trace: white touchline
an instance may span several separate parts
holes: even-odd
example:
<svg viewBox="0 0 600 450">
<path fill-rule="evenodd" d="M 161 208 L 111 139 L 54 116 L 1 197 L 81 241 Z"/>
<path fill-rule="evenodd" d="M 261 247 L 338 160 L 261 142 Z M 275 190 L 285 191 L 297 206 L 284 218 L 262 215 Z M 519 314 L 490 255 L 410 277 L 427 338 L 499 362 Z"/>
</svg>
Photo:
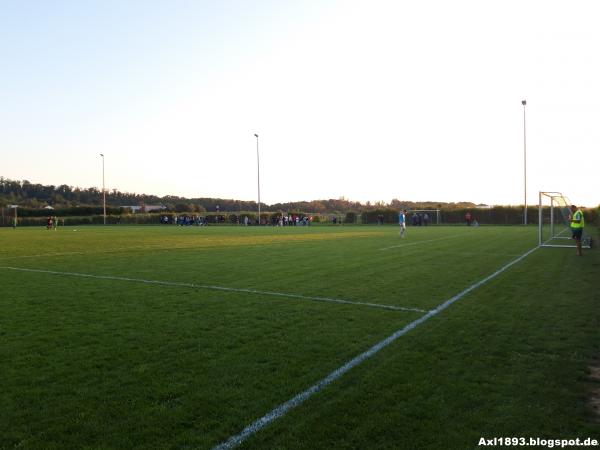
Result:
<svg viewBox="0 0 600 450">
<path fill-rule="evenodd" d="M 490 275 L 478 282 L 473 284 L 458 294 L 442 303 L 433 310 L 402 328 L 337 369 L 332 372 L 326 377 L 307 389 L 274 409 L 245 428 L 238 434 L 231 437 L 226 441 L 214 447 L 213 450 L 223 450 L 235 448 L 248 438 L 304 402 L 314 394 L 320 391 L 352 369 L 380 351 L 402 336 L 448 308 L 452 304 L 479 287 L 497 276 L 526 257 L 539 247 L 535 247 Z"/>
<path fill-rule="evenodd" d="M 41 273 L 68 276 L 97 279 L 112 280 L 169 286 L 222 291 L 243 293 L 301 299 L 306 300 L 363 306 L 398 311 L 407 311 L 423 313 L 429 312 L 422 309 L 410 307 L 402 307 L 398 306 L 348 300 L 334 298 L 307 296 L 306 295 L 258 290 L 242 288 L 235 288 L 211 285 L 205 285 L 181 282 L 175 282 L 141 279 L 107 275 L 99 275 L 80 273 L 55 271 L 36 269 L 12 267 L 5 266 L 0 269 L 25 272 Z"/>
<path fill-rule="evenodd" d="M 412 242 L 407 244 L 400 244 L 392 246 L 379 249 L 380 250 L 386 250 L 395 248 L 399 248 L 411 246 L 418 245 L 425 243 L 443 240 L 459 237 L 465 236 L 465 234 L 461 234 L 457 235 L 454 235 L 446 237 L 434 239 L 420 241 L 416 242 Z"/>
</svg>

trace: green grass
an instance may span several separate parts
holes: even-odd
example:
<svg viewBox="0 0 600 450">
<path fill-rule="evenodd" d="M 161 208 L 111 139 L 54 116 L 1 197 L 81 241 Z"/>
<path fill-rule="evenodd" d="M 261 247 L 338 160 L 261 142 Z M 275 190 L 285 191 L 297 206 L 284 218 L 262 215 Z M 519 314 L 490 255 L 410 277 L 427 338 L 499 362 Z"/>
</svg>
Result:
<svg viewBox="0 0 600 450">
<path fill-rule="evenodd" d="M 207 289 L 200 286 L 247 289 L 430 310 L 536 246 L 537 230 L 532 227 L 410 227 L 406 239 L 399 239 L 397 227 L 272 227 L 66 227 L 52 232 L 40 228 L 0 229 L 0 448 L 176 449 L 213 447 L 401 328 L 421 317 L 422 313 L 254 293 Z M 600 253 L 595 249 L 578 258 L 573 249 L 542 248 L 404 336 L 247 441 L 242 448 L 476 448 L 480 437 L 515 436 L 554 438 L 600 437 L 599 426 L 585 400 L 591 386 L 587 374 L 592 360 L 600 355 Z M 64 274 L 10 270 L 6 267 L 60 272 Z M 150 284 L 135 280 L 160 281 L 174 284 Z M 77 273 L 110 278 L 80 277 Z"/>
</svg>

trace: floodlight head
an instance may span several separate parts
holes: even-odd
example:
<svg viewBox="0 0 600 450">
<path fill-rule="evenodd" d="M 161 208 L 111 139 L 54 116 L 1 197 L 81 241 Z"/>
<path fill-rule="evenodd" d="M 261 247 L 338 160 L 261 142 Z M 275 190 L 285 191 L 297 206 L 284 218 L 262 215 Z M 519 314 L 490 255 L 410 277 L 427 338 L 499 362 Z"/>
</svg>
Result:
<svg viewBox="0 0 600 450">
<path fill-rule="evenodd" d="M 522 105 L 525 106 L 526 104 L 526 100 L 522 100 Z"/>
<path fill-rule="evenodd" d="M 259 137 L 258 134 L 255 133 L 254 135 L 257 139 Z"/>
<path fill-rule="evenodd" d="M 100 156 L 104 157 L 104 154 L 102 153 L 100 153 Z"/>
</svg>

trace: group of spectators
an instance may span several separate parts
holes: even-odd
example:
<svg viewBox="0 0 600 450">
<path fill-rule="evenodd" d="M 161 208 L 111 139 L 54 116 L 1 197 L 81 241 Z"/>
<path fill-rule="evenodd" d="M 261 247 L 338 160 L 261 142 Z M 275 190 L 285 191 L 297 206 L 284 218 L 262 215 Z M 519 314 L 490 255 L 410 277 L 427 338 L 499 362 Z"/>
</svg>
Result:
<svg viewBox="0 0 600 450">
<path fill-rule="evenodd" d="M 430 216 L 426 213 L 417 213 L 413 214 L 411 219 L 412 221 L 412 225 L 415 226 L 428 226 L 430 221 Z"/>
<path fill-rule="evenodd" d="M 279 216 L 272 216 L 271 221 L 271 226 L 309 226 L 313 220 L 312 216 L 287 215 L 283 215 Z"/>
<path fill-rule="evenodd" d="M 47 223 L 46 227 L 48 230 L 57 228 L 59 219 L 55 216 L 48 216 L 47 219 Z"/>
<path fill-rule="evenodd" d="M 309 226 L 313 220 L 313 216 L 287 215 L 275 215 L 270 218 L 270 224 L 273 226 Z M 173 224 L 183 226 L 200 226 L 207 225 L 209 222 L 206 217 L 184 215 L 172 217 L 165 215 L 160 217 L 160 224 Z M 257 218 L 253 222 L 248 216 L 244 216 L 240 220 L 239 216 L 236 223 L 245 226 L 254 225 L 259 225 Z M 210 223 L 225 223 L 226 219 L 224 216 L 214 216 Z M 263 220 L 262 224 L 269 224 Z"/>
<path fill-rule="evenodd" d="M 469 212 L 468 211 L 465 215 L 465 221 L 467 226 L 479 226 L 479 224 L 476 218 Z"/>
<path fill-rule="evenodd" d="M 273 215 L 270 220 L 271 226 L 309 226 L 313 220 L 312 216 L 288 215 Z M 183 226 L 191 226 L 193 225 L 200 226 L 208 224 L 207 218 L 199 216 L 190 216 L 186 215 L 171 217 L 165 215 L 160 218 L 160 224 L 173 224 Z M 428 226 L 430 223 L 430 216 L 426 213 L 417 212 L 411 215 L 411 224 L 414 226 Z M 478 222 L 470 212 L 465 213 L 465 222 L 467 226 L 477 226 Z M 258 225 L 258 220 L 252 221 L 248 216 L 244 216 L 240 223 L 239 217 L 237 223 L 247 226 L 252 225 Z M 48 223 L 47 228 L 50 229 L 56 226 L 57 218 L 48 217 Z M 214 221 L 216 224 L 225 222 L 225 218 L 221 216 L 215 216 Z M 378 215 L 377 220 L 377 225 L 384 225 L 384 215 Z M 335 216 L 331 219 L 333 224 L 337 224 L 338 220 Z"/>
<path fill-rule="evenodd" d="M 417 213 L 411 213 L 411 224 L 414 226 L 428 226 L 430 222 L 430 216 L 426 213 L 415 212 Z M 384 225 L 384 215 L 378 215 L 377 220 L 377 225 Z"/>
<path fill-rule="evenodd" d="M 173 224 L 183 226 L 201 226 L 206 224 L 206 219 L 200 216 L 176 216 L 171 219 L 170 217 L 165 215 L 160 218 L 160 224 Z"/>
</svg>

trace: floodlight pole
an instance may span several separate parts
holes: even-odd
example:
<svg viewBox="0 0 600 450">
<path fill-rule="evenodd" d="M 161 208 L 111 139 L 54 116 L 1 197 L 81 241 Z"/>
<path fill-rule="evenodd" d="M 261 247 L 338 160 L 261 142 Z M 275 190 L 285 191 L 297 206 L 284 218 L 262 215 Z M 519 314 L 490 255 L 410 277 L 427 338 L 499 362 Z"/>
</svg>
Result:
<svg viewBox="0 0 600 450">
<path fill-rule="evenodd" d="M 259 138 L 258 134 L 255 133 L 254 135 L 256 138 L 257 161 L 257 175 L 258 207 L 258 223 L 260 226 L 261 222 L 261 218 L 260 213 L 261 215 L 260 202 L 261 204 L 260 195 L 260 170 L 259 149 Z"/>
<path fill-rule="evenodd" d="M 522 100 L 523 110 L 523 128 L 524 150 L 524 225 L 528 225 L 527 208 L 527 168 L 526 145 L 526 100 Z"/>
<path fill-rule="evenodd" d="M 103 224 L 106 225 L 106 201 L 105 180 L 105 169 L 104 158 L 104 154 L 101 153 L 100 155 L 102 158 L 102 182 L 103 202 Z"/>
</svg>

